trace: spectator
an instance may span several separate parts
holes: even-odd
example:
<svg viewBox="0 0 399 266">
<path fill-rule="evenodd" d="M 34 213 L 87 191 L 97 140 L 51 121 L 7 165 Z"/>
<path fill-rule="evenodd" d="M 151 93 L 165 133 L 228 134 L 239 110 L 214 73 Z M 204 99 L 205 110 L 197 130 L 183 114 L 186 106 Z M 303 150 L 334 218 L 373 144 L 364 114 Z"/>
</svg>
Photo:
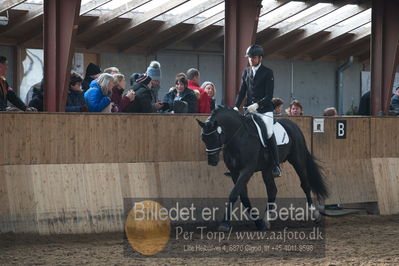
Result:
<svg viewBox="0 0 399 266">
<path fill-rule="evenodd" d="M 209 114 L 211 110 L 210 108 L 210 104 L 211 100 L 207 94 L 203 89 L 199 87 L 200 77 L 200 73 L 197 69 L 193 68 L 190 68 L 187 72 L 188 84 L 188 88 L 194 90 L 198 90 L 200 93 L 200 98 L 198 102 L 197 103 L 197 108 L 196 112 L 199 113 L 204 113 Z"/>
<path fill-rule="evenodd" d="M 146 74 L 151 77 L 151 81 L 152 85 L 151 89 L 153 92 L 155 101 L 158 101 L 158 94 L 160 89 L 161 75 L 161 66 L 159 62 L 157 61 L 151 61 L 151 62 L 146 71 Z"/>
<path fill-rule="evenodd" d="M 115 74 L 113 75 L 114 79 L 114 86 L 112 90 L 111 100 L 114 104 L 113 111 L 116 112 L 122 111 L 121 110 L 122 95 L 126 87 L 126 83 L 125 78 L 123 74 Z"/>
<path fill-rule="evenodd" d="M 85 105 L 84 94 L 82 88 L 82 83 L 83 79 L 82 78 L 79 74 L 75 72 L 71 72 L 70 78 L 69 82 L 68 95 L 65 111 L 68 112 L 87 112 L 88 108 L 86 104 Z"/>
<path fill-rule="evenodd" d="M 274 107 L 274 115 L 281 115 L 283 110 L 283 105 L 284 103 L 282 99 L 280 98 L 272 98 L 272 102 Z"/>
<path fill-rule="evenodd" d="M 92 81 L 98 78 L 101 73 L 100 67 L 90 62 L 86 69 L 86 72 L 85 77 L 82 83 L 82 88 L 85 93 L 89 88 Z"/>
<path fill-rule="evenodd" d="M 360 100 L 359 107 L 358 115 L 370 115 L 370 105 L 371 101 L 370 94 L 372 92 L 368 91 L 363 95 L 362 96 Z"/>
<path fill-rule="evenodd" d="M 114 85 L 113 80 L 113 76 L 107 73 L 102 73 L 97 79 L 92 81 L 88 90 L 84 93 L 84 97 L 86 105 L 88 106 L 89 112 L 111 112 L 111 100 L 109 96 L 111 92 Z"/>
<path fill-rule="evenodd" d="M 215 98 L 216 90 L 215 86 L 212 82 L 208 81 L 205 81 L 201 86 L 201 87 L 207 94 L 210 99 L 210 107 L 211 111 L 215 110 L 216 106 Z"/>
<path fill-rule="evenodd" d="M 43 88 L 44 80 L 42 79 L 39 86 L 37 86 L 33 87 L 32 99 L 30 100 L 28 105 L 31 107 L 33 107 L 37 110 L 41 112 L 44 111 L 44 107 L 43 92 Z"/>
<path fill-rule="evenodd" d="M 141 74 L 137 73 L 133 73 L 130 77 L 130 86 L 129 90 L 136 84 L 136 80 L 138 79 Z"/>
<path fill-rule="evenodd" d="M 7 109 L 7 101 L 11 102 L 14 106 L 20 110 L 25 111 L 35 111 L 35 109 L 33 108 L 27 107 L 21 99 L 20 99 L 9 85 L 6 80 L 5 76 L 7 72 L 8 68 L 8 65 L 7 58 L 3 56 L 0 56 L 0 111 L 6 111 Z"/>
<path fill-rule="evenodd" d="M 151 89 L 152 84 L 151 81 L 151 77 L 146 74 L 141 74 L 138 78 L 135 82 L 136 82 L 132 89 L 134 90 L 135 96 L 134 101 L 130 101 L 125 97 L 123 97 L 122 102 L 122 111 L 126 112 L 139 113 L 152 113 L 158 110 L 162 109 L 163 105 L 162 103 L 157 102 L 153 104 L 154 99 L 154 95 Z"/>
<path fill-rule="evenodd" d="M 288 115 L 295 116 L 299 116 L 303 115 L 303 108 L 301 103 L 297 100 L 293 100 L 290 104 L 288 111 L 286 110 L 288 114 Z"/>
<path fill-rule="evenodd" d="M 33 96 L 33 90 L 34 92 L 35 88 L 40 89 L 41 85 L 42 85 L 42 81 L 36 83 L 32 86 L 31 86 L 27 93 L 25 98 L 25 102 L 23 102 L 27 105 L 29 105 L 29 102 L 32 100 Z"/>
<path fill-rule="evenodd" d="M 396 111 L 399 111 L 399 87 L 397 87 L 394 95 L 392 96 L 391 101 L 391 108 Z"/>
<path fill-rule="evenodd" d="M 335 107 L 328 107 L 330 108 L 326 108 L 323 113 L 323 116 L 337 116 L 337 111 Z"/>
<path fill-rule="evenodd" d="M 120 72 L 118 68 L 114 67 L 111 67 L 104 69 L 104 73 L 107 73 L 112 75 L 119 74 L 120 74 Z"/>
<path fill-rule="evenodd" d="M 175 84 L 175 88 L 165 95 L 164 100 L 165 105 L 168 106 L 168 110 L 177 113 L 195 113 L 196 111 L 197 98 L 192 90 L 188 89 L 188 81 L 185 76 L 177 77 Z"/>
</svg>

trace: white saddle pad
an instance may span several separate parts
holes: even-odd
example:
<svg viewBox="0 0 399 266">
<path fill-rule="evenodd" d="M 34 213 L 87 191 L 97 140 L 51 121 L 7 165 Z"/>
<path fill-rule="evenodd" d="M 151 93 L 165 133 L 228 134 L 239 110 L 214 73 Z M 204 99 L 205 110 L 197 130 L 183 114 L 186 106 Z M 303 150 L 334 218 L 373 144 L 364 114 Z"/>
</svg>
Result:
<svg viewBox="0 0 399 266">
<path fill-rule="evenodd" d="M 289 137 L 286 131 L 282 125 L 280 123 L 276 122 L 273 126 L 273 130 L 276 140 L 277 145 L 284 145 L 289 143 Z M 258 134 L 260 138 L 262 145 L 265 146 L 265 145 L 263 142 L 262 134 L 260 128 L 257 124 L 255 120 L 252 117 L 252 119 L 255 124 L 258 131 Z"/>
<path fill-rule="evenodd" d="M 280 123 L 276 122 L 273 126 L 273 132 L 274 132 L 277 144 L 277 145 L 281 145 L 288 144 L 289 142 L 289 137 L 286 131 L 282 125 Z"/>
</svg>

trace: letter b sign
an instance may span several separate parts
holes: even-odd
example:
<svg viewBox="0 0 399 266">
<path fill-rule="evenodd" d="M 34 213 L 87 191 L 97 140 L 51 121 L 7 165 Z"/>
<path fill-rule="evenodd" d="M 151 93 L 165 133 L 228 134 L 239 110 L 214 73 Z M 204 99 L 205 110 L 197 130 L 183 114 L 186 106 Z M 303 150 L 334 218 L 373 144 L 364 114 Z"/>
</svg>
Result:
<svg viewBox="0 0 399 266">
<path fill-rule="evenodd" d="M 337 120 L 336 123 L 336 138 L 339 139 L 346 139 L 346 120 Z"/>
</svg>

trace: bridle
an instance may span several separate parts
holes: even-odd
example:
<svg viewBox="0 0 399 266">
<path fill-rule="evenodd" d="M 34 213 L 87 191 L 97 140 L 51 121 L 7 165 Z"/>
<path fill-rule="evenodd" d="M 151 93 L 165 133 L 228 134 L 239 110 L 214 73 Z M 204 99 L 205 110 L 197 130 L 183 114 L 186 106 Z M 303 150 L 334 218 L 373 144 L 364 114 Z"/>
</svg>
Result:
<svg viewBox="0 0 399 266">
<path fill-rule="evenodd" d="M 223 131 L 221 127 L 219 125 L 216 129 L 211 132 L 207 133 L 203 132 L 205 131 L 203 129 L 201 134 L 206 136 L 210 136 L 214 134 L 217 134 L 217 137 L 220 143 L 220 137 Z M 218 147 L 211 149 L 205 148 L 207 149 L 205 149 L 209 156 L 210 155 L 215 154 L 219 152 L 222 148 L 223 144 L 222 142 L 222 145 Z"/>
<path fill-rule="evenodd" d="M 222 135 L 223 131 L 222 127 L 220 126 L 219 126 L 214 130 L 208 133 L 205 133 L 203 129 L 201 134 L 206 136 L 210 136 L 214 134 L 217 134 L 217 137 L 219 141 L 221 144 L 220 146 L 212 149 L 208 149 L 208 148 L 205 149 L 209 156 L 217 153 L 222 149 L 223 145 L 228 145 L 234 138 L 243 127 L 243 124 L 241 124 L 241 125 L 227 142 L 223 144 L 221 140 L 220 142 L 220 136 Z"/>
</svg>

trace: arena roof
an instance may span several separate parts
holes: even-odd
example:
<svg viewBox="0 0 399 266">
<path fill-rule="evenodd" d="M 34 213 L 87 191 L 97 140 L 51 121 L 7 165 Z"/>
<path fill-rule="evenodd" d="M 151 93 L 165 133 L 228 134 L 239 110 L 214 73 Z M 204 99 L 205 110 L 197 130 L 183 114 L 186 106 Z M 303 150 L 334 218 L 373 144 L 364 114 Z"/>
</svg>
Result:
<svg viewBox="0 0 399 266">
<path fill-rule="evenodd" d="M 224 30 L 224 1 L 219 0 L 82 0 L 76 49 L 90 52 L 110 52 L 150 54 L 164 49 L 211 52 L 223 52 Z M 371 13 L 371 1 L 361 0 L 347 0 L 325 1 L 316 0 L 304 1 L 274 0 L 263 0 L 257 33 L 257 43 L 263 45 L 267 56 L 281 58 L 315 60 L 342 60 L 353 54 L 358 61 L 370 60 Z M 43 26 L 43 0 L 5 0 L 0 3 L 0 16 L 9 17 L 8 25 L 0 25 L 0 45 L 16 45 L 33 48 L 42 48 Z"/>
</svg>

